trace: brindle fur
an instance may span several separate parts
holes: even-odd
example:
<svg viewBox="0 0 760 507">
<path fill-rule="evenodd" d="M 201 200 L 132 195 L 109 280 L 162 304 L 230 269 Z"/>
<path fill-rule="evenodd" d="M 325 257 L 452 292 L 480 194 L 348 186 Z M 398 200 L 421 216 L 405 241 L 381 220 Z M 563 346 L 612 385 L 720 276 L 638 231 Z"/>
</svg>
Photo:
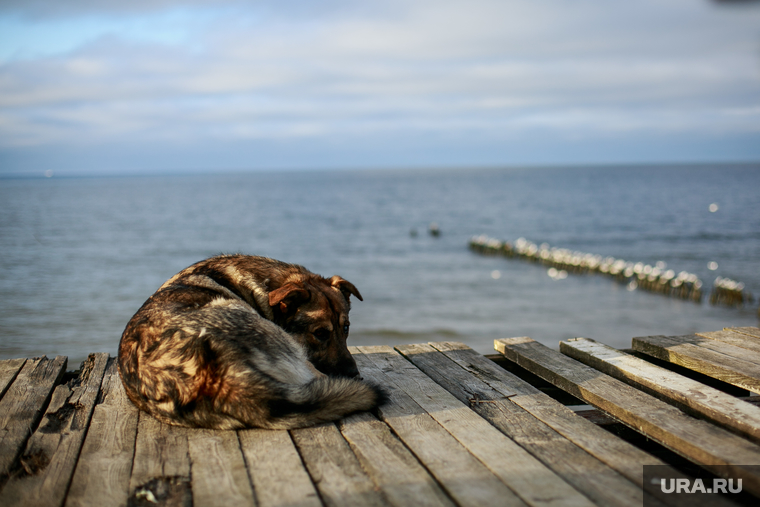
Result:
<svg viewBox="0 0 760 507">
<path fill-rule="evenodd" d="M 228 429 L 245 427 L 295 428 L 338 419 L 352 412 L 372 409 L 384 401 L 382 389 L 356 378 L 358 369 L 346 346 L 349 324 L 350 294 L 362 300 L 360 293 L 351 283 L 337 276 L 326 279 L 302 267 L 267 258 L 241 255 L 224 255 L 207 259 L 185 269 L 166 282 L 149 298 L 128 323 L 121 339 L 118 358 L 120 374 L 128 396 L 138 407 L 164 422 L 183 426 Z"/>
</svg>

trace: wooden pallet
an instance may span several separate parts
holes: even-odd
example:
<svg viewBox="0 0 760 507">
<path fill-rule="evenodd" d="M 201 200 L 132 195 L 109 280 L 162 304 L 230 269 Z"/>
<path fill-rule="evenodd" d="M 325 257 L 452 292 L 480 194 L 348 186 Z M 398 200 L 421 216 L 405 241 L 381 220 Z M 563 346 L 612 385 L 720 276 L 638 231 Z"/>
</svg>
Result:
<svg viewBox="0 0 760 507">
<path fill-rule="evenodd" d="M 526 337 L 496 340 L 495 348 L 509 359 L 554 385 L 594 406 L 631 428 L 719 476 L 741 477 L 745 490 L 760 498 L 760 407 L 741 399 L 633 355 L 585 338 L 578 338 L 560 343 L 560 352 L 548 348 Z M 696 335 L 673 337 L 660 336 L 633 338 L 634 350 L 754 392 L 760 384 L 760 355 L 754 350 L 760 342 L 760 331 L 756 328 L 740 328 Z"/>
<path fill-rule="evenodd" d="M 733 505 L 720 497 L 706 503 L 697 497 L 685 502 L 644 481 L 643 465 L 660 465 L 673 477 L 689 478 L 680 470 L 590 421 L 615 419 L 631 424 L 612 401 L 599 402 L 580 388 L 569 389 L 574 395 L 605 410 L 607 417 L 583 417 L 530 383 L 459 342 L 351 348 L 363 376 L 387 388 L 391 401 L 374 413 L 358 413 L 334 424 L 289 431 L 258 430 L 218 431 L 188 429 L 166 425 L 137 410 L 126 397 L 113 360 L 106 354 L 92 354 L 76 374 L 66 374 L 66 357 L 0 361 L 0 505 L 46 505 L 50 506 L 123 505 L 394 506 L 592 506 Z M 589 389 L 572 369 L 590 368 L 527 339 L 499 340 L 500 351 L 565 389 L 574 381 Z M 724 450 L 710 450 L 727 462 L 735 441 L 744 442 L 742 459 L 755 456 L 756 423 L 750 420 L 734 428 L 743 438 L 710 423 Z M 681 397 L 681 407 L 713 414 L 729 401 L 692 406 Z M 607 378 L 603 386 L 615 382 L 657 402 L 664 403 L 593 368 L 593 378 Z M 664 444 L 700 463 L 701 453 L 685 451 L 663 436 Z M 547 374 L 538 366 L 547 358 L 562 374 Z M 677 435 L 677 424 L 663 424 L 668 431 Z M 663 404 L 691 421 L 680 409 Z M 564 367 L 558 358 L 571 362 L 573 368 Z"/>
</svg>

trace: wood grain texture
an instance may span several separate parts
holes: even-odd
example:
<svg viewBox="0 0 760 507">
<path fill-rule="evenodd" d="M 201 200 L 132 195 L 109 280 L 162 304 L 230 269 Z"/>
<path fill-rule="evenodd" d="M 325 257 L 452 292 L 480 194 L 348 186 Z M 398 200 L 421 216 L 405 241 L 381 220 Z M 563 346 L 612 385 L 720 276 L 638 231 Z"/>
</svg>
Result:
<svg viewBox="0 0 760 507">
<path fill-rule="evenodd" d="M 738 327 L 734 328 L 724 328 L 724 330 L 736 332 L 752 337 L 760 339 L 760 328 L 756 327 Z"/>
<path fill-rule="evenodd" d="M 36 505 L 59 506 L 63 504 L 79 455 L 99 393 L 108 360 L 108 353 L 91 354 L 83 364 L 80 374 L 77 378 L 67 383 L 56 387 L 40 425 L 30 438 L 24 451 L 20 458 L 21 468 L 13 475 L 0 493 L 0 504 L 7 506 L 23 505 L 30 506 Z"/>
<path fill-rule="evenodd" d="M 677 364 L 747 390 L 760 393 L 760 364 L 741 358 L 744 357 L 755 358 L 756 354 L 750 351 L 693 335 L 675 337 L 655 336 L 632 338 L 632 348 L 637 351 Z"/>
<path fill-rule="evenodd" d="M 756 441 L 760 441 L 760 407 L 749 404 L 723 392 L 700 383 L 598 342 L 584 338 L 578 338 L 559 343 L 561 352 L 594 368 L 645 391 L 690 413 L 703 416 Z"/>
<path fill-rule="evenodd" d="M 362 376 L 366 379 L 384 387 L 388 392 L 390 400 L 378 410 L 381 418 L 436 479 L 445 492 L 459 505 L 476 507 L 485 505 L 522 506 L 527 505 L 477 459 L 470 452 L 433 418 L 387 375 L 389 371 L 376 365 L 371 358 L 375 353 L 373 348 L 368 348 L 366 353 L 360 353 L 358 348 L 350 347 Z M 409 362 L 408 368 L 417 369 Z M 385 347 L 383 350 L 393 351 Z"/>
<path fill-rule="evenodd" d="M 702 332 L 695 334 L 699 337 L 715 340 L 726 344 L 745 349 L 756 353 L 760 353 L 760 338 L 758 338 L 732 330 L 720 330 L 722 331 L 708 332 Z"/>
<path fill-rule="evenodd" d="M 437 484 L 435 480 L 390 430 L 387 425 L 368 413 L 359 413 L 345 419 L 340 425 L 341 432 L 348 442 L 366 472 L 392 505 L 399 507 L 405 506 L 418 507 L 453 506 L 454 505 Z"/>
<path fill-rule="evenodd" d="M 403 345 L 395 348 L 429 377 L 494 426 L 512 439 L 540 461 L 558 477 L 545 473 L 536 477 L 535 487 L 561 500 L 562 505 L 580 504 L 590 504 L 589 499 L 595 503 L 611 506 L 624 506 L 643 503 L 642 489 L 631 482 L 574 444 L 482 381 L 471 375 L 450 359 L 430 345 Z M 546 489 L 556 484 L 565 486 L 565 491 L 546 492 Z M 588 499 L 577 493 L 573 488 L 586 495 Z M 572 488 L 562 482 L 567 482 Z"/>
<path fill-rule="evenodd" d="M 221 431 L 202 429 L 193 429 L 188 437 L 189 451 L 191 463 L 193 507 L 210 507 L 222 505 L 255 505 L 254 495 L 236 431 Z"/>
<path fill-rule="evenodd" d="M 728 470 L 742 478 L 746 489 L 756 494 L 760 493 L 760 476 L 740 465 L 760 465 L 760 447 L 706 421 L 695 419 L 685 414 L 680 410 L 615 379 L 546 347 L 526 337 L 495 340 L 495 348 L 511 360 L 566 391 L 605 411 L 632 428 L 718 474 L 724 474 Z M 713 465 L 725 465 L 725 469 Z"/>
<path fill-rule="evenodd" d="M 249 429 L 239 431 L 238 434 L 257 502 L 259 507 L 318 507 L 322 505 L 317 492 L 302 462 L 289 433 L 285 430 L 271 430 Z"/>
<path fill-rule="evenodd" d="M 6 463 L 6 475 L 0 475 L 0 505 L 73 506 L 112 505 L 128 507 L 230 505 L 317 507 L 321 505 L 464 506 L 538 506 L 641 505 L 640 486 L 648 496 L 660 489 L 643 483 L 642 465 L 666 465 L 585 419 L 514 375 L 504 356 L 490 360 L 460 343 L 443 342 L 397 347 L 405 356 L 388 347 L 350 348 L 364 378 L 386 388 L 391 400 L 373 413 L 356 413 L 335 424 L 287 432 L 262 430 L 216 431 L 191 429 L 162 424 L 134 407 L 126 396 L 114 361 L 104 354 L 91 356 L 77 379 L 65 374 L 66 357 L 0 361 L 0 463 Z M 737 469 L 736 464 L 760 465 L 760 446 L 721 429 L 708 420 L 696 420 L 640 391 L 600 372 L 525 339 L 502 340 L 505 355 L 593 406 L 610 421 L 621 421 L 684 456 L 718 473 L 717 465 L 727 464 L 742 479 L 744 491 L 760 497 L 759 472 Z M 758 337 L 732 329 L 689 338 L 701 349 L 729 358 L 714 348 L 730 346 L 755 353 L 741 345 Z M 684 507 L 723 506 L 729 503 L 708 496 L 694 495 L 685 502 L 657 495 L 643 497 L 646 504 Z M 684 403 L 713 403 L 709 390 L 696 392 L 697 384 L 685 386 L 670 376 L 649 379 L 672 389 L 695 391 Z M 758 425 L 747 413 L 724 410 L 739 423 Z M 689 478 L 672 468 L 662 473 L 664 477 Z M 647 377 L 625 362 L 626 375 Z M 760 397 L 752 397 L 742 404 L 751 405 Z M 705 383 L 715 381 L 699 374 Z"/>
<path fill-rule="evenodd" d="M 7 390 L 22 368 L 26 361 L 23 357 L 18 359 L 0 360 L 0 400 L 4 396 Z"/>
<path fill-rule="evenodd" d="M 65 373 L 67 362 L 67 358 L 63 356 L 58 356 L 51 361 L 45 357 L 27 360 L 0 402 L 0 486 L 9 477 L 12 467 L 38 423 L 43 414 L 54 389 Z"/>
<path fill-rule="evenodd" d="M 705 349 L 710 350 L 736 360 L 753 364 L 754 368 L 751 371 L 760 377 L 760 353 L 738 346 L 727 343 L 723 340 L 708 339 L 707 338 L 695 334 L 686 336 L 669 337 L 686 343 L 693 344 Z M 722 337 L 726 336 L 721 333 L 728 333 L 724 331 L 720 332 Z M 748 337 L 749 341 L 754 338 Z"/>
<path fill-rule="evenodd" d="M 66 500 L 66 507 L 95 507 L 106 505 L 119 507 L 126 506 L 129 490 L 129 484 L 135 448 L 135 442 L 137 430 L 138 410 L 127 397 L 120 379 L 115 359 L 110 359 L 102 384 L 99 404 L 95 406 L 90 424 Z"/>
<path fill-rule="evenodd" d="M 138 505 L 145 504 L 144 498 L 156 498 L 164 504 L 172 506 L 192 506 L 192 495 L 190 481 L 190 463 L 188 437 L 194 429 L 168 425 L 160 422 L 145 412 L 139 412 L 137 435 L 135 443 L 135 452 L 130 480 L 128 505 Z"/>
<path fill-rule="evenodd" d="M 543 422 L 548 426 L 640 487 L 646 489 L 649 503 L 653 496 L 671 505 L 682 507 L 716 507 L 720 505 L 733 505 L 720 499 L 697 497 L 686 500 L 674 500 L 671 495 L 664 494 L 659 486 L 644 482 L 643 470 L 645 465 L 656 465 L 670 477 L 692 479 L 669 465 L 591 422 L 523 380 L 461 343 L 453 342 L 439 342 L 430 344 L 467 371 L 503 395 L 513 393 L 509 400 Z"/>
<path fill-rule="evenodd" d="M 384 495 L 363 470 L 358 460 L 334 423 L 326 423 L 314 427 L 291 430 L 291 434 L 306 467 L 325 505 L 329 507 L 351 507 L 359 505 L 371 507 L 386 506 L 390 505 Z"/>
</svg>

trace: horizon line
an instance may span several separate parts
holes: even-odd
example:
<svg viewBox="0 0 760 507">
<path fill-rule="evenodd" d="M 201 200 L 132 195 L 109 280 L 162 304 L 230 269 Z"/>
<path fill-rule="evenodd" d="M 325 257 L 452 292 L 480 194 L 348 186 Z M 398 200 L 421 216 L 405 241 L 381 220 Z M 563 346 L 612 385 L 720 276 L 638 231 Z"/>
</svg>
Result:
<svg viewBox="0 0 760 507">
<path fill-rule="evenodd" d="M 691 166 L 695 167 L 720 166 L 725 167 L 756 166 L 760 167 L 760 159 L 756 160 L 690 161 L 607 162 L 552 164 L 489 164 L 444 166 L 444 165 L 397 166 L 309 167 L 272 167 L 180 169 L 168 169 L 103 172 L 82 171 L 84 172 L 67 171 L 63 174 L 58 174 L 52 169 L 30 171 L 0 172 L 0 180 L 21 179 L 61 179 L 94 178 L 190 176 L 243 174 L 248 173 L 276 173 L 280 172 L 297 173 L 330 172 L 368 172 L 431 171 L 501 170 L 590 169 L 615 169 L 657 167 L 670 168 Z"/>
</svg>

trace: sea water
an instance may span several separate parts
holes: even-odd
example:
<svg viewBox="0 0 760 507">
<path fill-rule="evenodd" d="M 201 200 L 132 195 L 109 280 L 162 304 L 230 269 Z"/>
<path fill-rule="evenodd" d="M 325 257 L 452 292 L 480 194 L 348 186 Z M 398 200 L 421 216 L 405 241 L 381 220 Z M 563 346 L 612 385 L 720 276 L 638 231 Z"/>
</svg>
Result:
<svg viewBox="0 0 760 507">
<path fill-rule="evenodd" d="M 583 335 L 619 348 L 629 347 L 632 336 L 680 335 L 732 326 L 756 326 L 760 285 L 760 165 L 718 165 L 427 170 L 297 171 L 124 177 L 0 179 L 0 358 L 68 355 L 73 368 L 91 352 L 115 352 L 124 326 L 144 301 L 169 277 L 192 263 L 215 254 L 239 252 L 267 256 L 302 265 L 326 277 L 337 273 L 357 285 L 365 301 L 352 304 L 350 344 L 396 344 L 446 340 L 463 342 L 483 353 L 491 352 L 494 338 L 528 336 L 554 348 L 564 339 Z M 470 237 L 482 234 L 513 242 L 521 236 L 536 243 L 651 264 L 662 262 L 670 269 L 695 273 L 704 283 L 705 296 L 700 304 L 631 289 L 601 275 L 548 276 L 547 267 L 519 260 L 477 255 L 467 248 Z M 717 275 L 743 282 L 756 301 L 739 309 L 710 305 L 706 298 Z M 439 237 L 427 232 L 434 221 L 440 229 Z"/>
</svg>

